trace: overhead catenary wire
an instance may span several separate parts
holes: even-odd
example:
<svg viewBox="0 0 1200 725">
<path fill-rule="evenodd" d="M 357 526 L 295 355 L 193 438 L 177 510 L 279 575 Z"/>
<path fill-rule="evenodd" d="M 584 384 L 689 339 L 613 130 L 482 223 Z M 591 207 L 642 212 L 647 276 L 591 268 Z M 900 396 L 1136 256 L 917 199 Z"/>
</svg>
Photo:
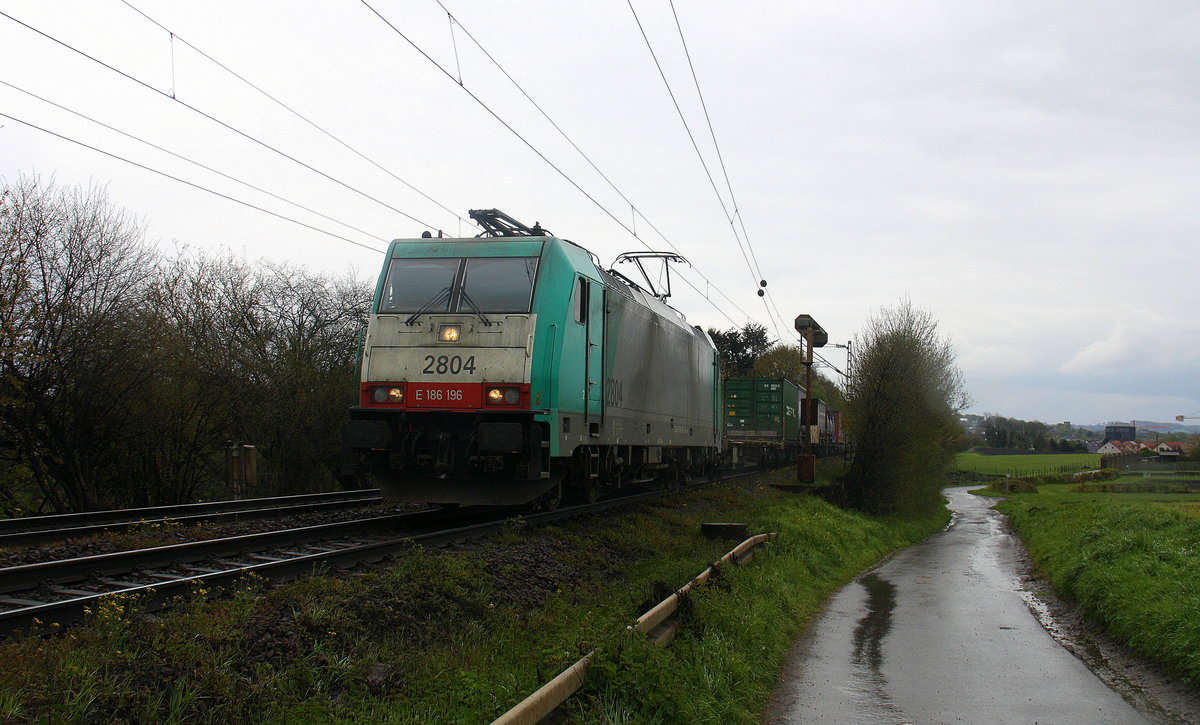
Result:
<svg viewBox="0 0 1200 725">
<path fill-rule="evenodd" d="M 760 280 L 764 278 L 744 223 L 744 219 L 734 193 L 722 152 L 719 145 L 708 109 L 682 28 L 673 0 L 670 0 L 670 7 L 693 80 L 714 148 L 730 198 L 733 209 L 733 216 L 737 219 L 753 264 L 753 271 Z M 733 225 L 733 219 L 729 218 L 730 224 Z"/>
<path fill-rule="evenodd" d="M 354 188 L 345 183 L 333 178 L 326 174 L 285 153 L 246 133 L 208 114 L 202 110 L 171 96 L 171 94 L 168 94 L 137 78 L 81 50 L 59 39 L 54 37 L 49 34 L 22 21 L 5 12 L 0 11 L 0 15 L 51 41 L 79 55 L 124 78 L 140 86 L 157 94 L 171 99 L 192 111 L 222 126 L 259 144 L 292 161 L 312 170 L 317 173 L 346 187 L 374 201 L 378 202 L 402 215 L 430 228 L 436 228 L 436 226 L 407 214 L 404 212 L 374 198 L 364 192 Z M 94 150 L 100 153 L 105 154 L 152 172 L 157 173 L 184 183 L 225 198 L 253 209 L 259 210 L 276 217 L 299 224 L 306 227 L 348 242 L 353 243 L 359 246 L 366 246 L 349 239 L 311 226 L 277 213 L 258 207 L 254 205 L 214 191 L 193 183 L 151 168 L 146 166 L 103 150 L 83 143 L 78 141 L 42 128 L 26 122 L 21 122 L 32 127 L 60 137 L 70 141 Z M 437 65 L 435 61 L 426 54 L 418 47 L 413 44 L 416 49 L 428 58 L 432 62 Z M 607 213 L 609 211 L 596 201 L 596 200 L 592 199 L 594 203 Z M 688 282 L 682 274 L 679 276 L 690 286 L 695 290 L 695 286 Z M 149 21 L 161 27 L 163 27 L 152 19 L 144 15 Z M 526 144 L 537 153 L 541 155 L 533 146 L 526 141 Z M 592 198 L 581 187 L 580 191 L 590 198 Z M 547 163 L 548 163 L 557 170 L 553 163 L 546 159 Z M 513 130 L 514 134 L 515 134 L 524 141 L 524 138 L 522 137 Z M 730 317 L 721 310 L 722 314 L 728 319 Z M 227 71 L 236 76 L 237 74 L 226 68 Z M 649 250 L 649 246 L 639 238 L 639 239 Z M 202 52 L 190 45 L 188 45 L 202 54 Z M 563 174 L 565 179 L 566 178 L 574 184 L 575 183 Z M 620 224 L 620 219 L 613 219 Z M 371 8 L 374 13 L 379 14 L 372 8 Z M 269 95 L 257 88 L 265 95 Z M 486 109 L 486 105 L 479 101 Z M 503 119 L 496 118 L 503 123 Z M 713 300 L 709 299 L 709 301 L 711 305 Z M 187 42 L 180 38 L 181 42 Z M 728 297 L 722 293 L 721 294 L 728 299 Z M 213 63 L 218 63 L 214 59 Z M 463 89 L 466 90 L 470 93 L 469 89 Z M 135 10 L 138 9 L 129 6 Z M 624 227 L 626 225 L 622 224 L 620 225 Z M 470 95 L 474 97 L 474 93 Z M 404 38 L 403 34 L 400 35 Z M 509 124 L 503 124 L 507 126 Z"/>
<path fill-rule="evenodd" d="M 640 217 L 671 249 L 682 256 L 683 252 L 663 233 L 611 179 L 598 165 L 525 89 L 491 53 L 447 7 L 441 0 L 434 0 L 451 20 L 550 125 L 584 160 L 625 203 L 629 205 L 634 217 L 628 227 L 622 226 L 647 249 L 653 249 L 636 231 L 636 218 Z M 696 273 L 713 289 L 730 303 L 746 318 L 752 317 L 718 287 L 700 270 L 696 269 Z M 725 311 L 720 309 L 707 295 L 701 295 L 727 319 L 736 326 L 737 324 Z M 698 288 L 689 282 L 688 285 L 699 293 Z M 461 72 L 456 82 L 462 85 Z"/>
<path fill-rule="evenodd" d="M 406 34 L 397 27 L 366 0 L 359 0 L 364 6 L 397 35 L 466 93 L 474 101 L 547 164 L 566 181 L 623 229 L 648 249 L 653 250 L 634 230 L 631 226 L 623 221 L 594 196 L 550 159 L 522 134 L 496 112 L 464 83 L 460 83 L 453 73 L 431 56 Z M 456 18 L 455 23 L 489 58 L 494 64 L 499 65 L 473 36 L 469 32 L 465 26 Z M 677 253 L 682 254 L 654 225 L 650 225 Z M 518 85 L 507 72 L 501 69 L 514 85 Z M 522 94 L 532 102 L 532 98 L 521 88 Z M 711 284 L 710 280 L 697 270 L 698 274 Z M 747 317 L 752 317 L 739 307 L 738 309 Z M 545 111 L 538 107 L 540 112 L 549 119 Z M 724 311 L 720 310 L 727 319 L 732 319 Z M 618 193 L 628 202 L 628 198 L 621 194 L 618 189 Z M 712 300 L 706 297 L 708 301 L 716 307 Z M 688 282 L 690 287 L 699 290 Z M 605 177 L 610 185 L 613 183 Z M 439 3 L 445 11 L 445 6 Z M 551 119 L 551 124 L 557 127 Z M 640 217 L 646 218 L 639 212 Z M 728 299 L 728 295 L 721 294 Z M 560 133 L 566 134 L 559 129 Z"/>
<path fill-rule="evenodd" d="M 164 97 L 260 146 L 269 150 L 327 179 L 402 216 L 428 228 L 438 228 L 434 224 L 424 221 L 389 204 L 288 154 L 277 148 L 175 97 L 103 61 L 0 10 L 0 15 L 75 53 L 144 88 Z"/>
<path fill-rule="evenodd" d="M 761 269 L 753 249 L 735 194 L 701 87 L 673 0 L 670 3 L 673 17 L 712 141 L 733 208 L 732 215 L 725 205 L 681 108 L 631 0 L 626 0 L 644 40 L 696 153 L 717 196 L 752 277 L 757 281 L 763 279 Z M 768 292 L 760 290 L 759 295 L 764 297 L 764 309 L 779 339 L 784 338 L 779 322 L 786 323 Z M 739 225 L 741 229 L 741 235 L 737 234 Z M 744 249 L 741 243 L 745 238 Z"/>
<path fill-rule="evenodd" d="M 381 254 L 385 251 L 368 245 L 264 208 L 151 167 L 37 125 L 0 111 L 0 117 L 7 118 L 28 127 L 134 166 L 249 208 L 314 231 Z"/>
<path fill-rule="evenodd" d="M 556 131 L 630 208 L 634 216 L 631 225 L 620 224 L 626 231 L 648 249 L 653 249 L 636 231 L 636 220 L 639 216 L 655 233 L 658 237 L 674 251 L 682 256 L 683 252 L 637 206 L 526 90 L 472 33 L 466 25 L 448 9 L 442 0 L 434 0 L 438 5 L 466 36 Z M 751 315 L 739 306 L 731 297 L 718 287 L 701 271 L 693 267 L 697 275 L 741 314 L 745 319 L 754 319 Z M 724 317 L 737 327 L 737 322 L 707 295 L 703 293 L 680 273 L 680 277 Z M 435 61 L 422 51 L 423 55 L 436 65 Z M 462 85 L 461 72 L 456 82 Z M 416 47 L 412 41 L 406 38 L 410 44 Z M 603 208 L 594 198 L 594 203 Z M 609 212 L 609 217 L 616 217 Z"/>
<path fill-rule="evenodd" d="M 389 240 L 322 213 L 302 204 L 295 202 L 255 185 L 158 145 L 29 91 L 0 79 L 0 84 L 48 104 L 63 111 L 98 125 L 132 140 L 136 141 L 188 163 L 300 209 L 379 241 L 385 242 Z"/>
<path fill-rule="evenodd" d="M 175 33 L 126 0 L 120 0 L 129 8 L 160 29 L 170 34 L 172 43 L 177 40 L 204 58 L 293 115 L 398 182 L 455 217 L 460 222 L 464 221 L 462 217 L 447 206 L 393 172 L 331 132 L 218 60 L 206 52 Z M 174 73 L 174 57 L 172 49 L 172 73 Z M 172 97 L 174 97 L 174 74 L 173 85 Z"/>
<path fill-rule="evenodd" d="M 6 18 L 87 59 L 147 89 L 177 102 L 195 113 L 244 137 L 249 140 L 290 160 L 318 174 L 392 210 L 397 213 L 425 226 L 433 228 L 437 226 L 413 216 L 351 186 L 321 171 L 253 136 L 232 126 L 200 109 L 178 99 L 172 86 L 172 93 L 166 93 L 139 79 L 100 60 L 79 49 L 21 21 L 6 12 L 0 11 L 0 15 Z M 275 217 L 296 223 L 324 234 L 368 248 L 368 247 L 345 237 L 308 225 L 286 216 L 273 212 L 224 194 L 212 190 L 138 163 L 68 137 L 47 130 L 24 121 L 19 121 L 24 124 L 51 134 L 101 153 L 150 171 L 214 194 L 256 210 L 262 211 Z M 601 203 L 563 172 L 520 134 L 513 129 L 504 120 L 499 118 L 485 103 L 476 98 L 479 103 L 511 131 L 569 182 L 607 214 L 623 228 L 649 249 L 649 245 L 628 226 L 613 214 Z M 292 109 L 276 99 L 268 93 L 247 80 L 235 72 L 214 59 L 182 38 L 178 39 L 190 48 L 220 67 L 249 85 L 256 90 L 303 119 L 303 116 L 297 113 Z M 706 292 L 701 292 L 698 286 L 692 283 L 681 270 L 679 276 L 688 286 L 699 294 L 733 324 L 737 324 L 721 305 Z M 714 291 L 748 319 L 753 317 L 740 308 L 733 299 L 718 287 L 699 270 L 693 270 L 705 281 L 707 289 Z M 364 0 L 364 5 L 382 19 L 424 56 L 441 69 L 436 62 L 402 33 L 401 33 Z M 678 252 L 678 248 L 672 243 L 660 229 L 647 219 L 643 213 L 631 204 L 633 209 L 637 216 L 641 216 L 654 231 L 669 245 Z M 126 1 L 125 4 L 154 24 L 170 34 L 173 41 L 176 35 Z M 449 209 L 430 197 L 423 195 L 427 198 L 453 214 Z M 323 216 L 320 213 L 306 207 L 301 206 L 304 210 Z M 325 216 L 324 218 L 339 224 L 344 223 Z M 270 195 L 270 192 L 251 186 L 257 190 Z M 466 32 L 461 23 L 455 20 L 456 24 Z M 475 95 L 464 87 L 467 92 L 475 99 Z M 408 185 L 404 180 L 396 177 L 400 181 Z M 160 147 L 156 147 L 165 152 L 170 153 Z M 620 191 L 615 190 L 624 198 Z M 210 168 L 208 170 L 220 173 Z M 320 127 L 308 122 L 319 129 Z M 413 187 L 416 192 L 422 193 Z M 361 233 L 364 230 L 355 230 Z M 117 128 L 112 130 L 120 132 Z M 286 202 L 286 200 L 276 197 Z M 447 73 L 452 78 L 454 77 Z"/>
<path fill-rule="evenodd" d="M 723 212 L 727 220 L 731 219 L 728 209 L 702 153 L 663 69 L 631 0 L 626 1 L 650 54 L 668 93 L 707 178 L 721 206 Z M 735 228 L 733 228 L 734 236 L 755 285 L 759 284 L 762 275 L 756 274 L 755 268 L 750 259 Z"/>
<path fill-rule="evenodd" d="M 579 184 L 506 121 L 464 84 L 460 84 L 453 74 L 438 62 L 370 4 L 367 0 L 359 0 L 363 5 L 400 37 L 457 85 L 540 158 L 544 161 L 564 179 L 623 228 L 630 232 L 630 228 L 590 194 Z"/>
<path fill-rule="evenodd" d="M 683 254 L 668 238 L 651 223 L 637 207 L 574 140 L 568 135 L 548 113 L 524 88 L 451 11 L 446 6 L 441 0 L 435 0 L 439 6 L 487 58 L 540 114 L 589 165 L 630 208 L 637 216 L 641 216 L 676 253 Z M 636 224 L 632 224 L 629 230 L 632 236 L 642 241 L 636 232 Z M 462 86 L 461 73 L 458 82 Z"/>
</svg>

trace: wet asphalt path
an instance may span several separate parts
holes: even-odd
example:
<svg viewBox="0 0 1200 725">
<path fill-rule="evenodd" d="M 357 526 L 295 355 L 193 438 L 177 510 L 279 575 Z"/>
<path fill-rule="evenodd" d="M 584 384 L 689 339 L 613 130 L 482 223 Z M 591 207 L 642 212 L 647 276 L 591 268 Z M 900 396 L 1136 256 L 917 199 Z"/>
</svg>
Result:
<svg viewBox="0 0 1200 725">
<path fill-rule="evenodd" d="M 1019 541 L 1006 532 L 1001 516 L 988 508 L 993 500 L 972 496 L 962 487 L 945 491 L 956 519 L 949 529 L 905 551 L 838 591 L 792 655 L 764 721 L 771 725 L 798 723 L 853 723 L 862 725 L 905 723 L 1052 723 L 1056 725 L 1153 722 L 1144 718 L 1047 633 L 1030 611 L 1018 574 Z"/>
</svg>

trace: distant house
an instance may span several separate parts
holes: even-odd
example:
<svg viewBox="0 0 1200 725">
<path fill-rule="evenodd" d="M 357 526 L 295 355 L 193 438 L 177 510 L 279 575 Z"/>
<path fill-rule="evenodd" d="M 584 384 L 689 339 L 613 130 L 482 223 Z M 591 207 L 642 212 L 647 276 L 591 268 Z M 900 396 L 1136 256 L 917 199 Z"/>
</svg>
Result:
<svg viewBox="0 0 1200 725">
<path fill-rule="evenodd" d="M 1160 458 L 1176 460 L 1183 454 L 1183 443 L 1175 441 L 1170 441 L 1161 443 L 1153 450 L 1158 454 Z"/>
<path fill-rule="evenodd" d="M 1141 452 L 1142 445 L 1135 441 L 1110 440 L 1106 442 L 1095 451 L 1102 455 L 1106 455 L 1137 454 Z"/>
</svg>

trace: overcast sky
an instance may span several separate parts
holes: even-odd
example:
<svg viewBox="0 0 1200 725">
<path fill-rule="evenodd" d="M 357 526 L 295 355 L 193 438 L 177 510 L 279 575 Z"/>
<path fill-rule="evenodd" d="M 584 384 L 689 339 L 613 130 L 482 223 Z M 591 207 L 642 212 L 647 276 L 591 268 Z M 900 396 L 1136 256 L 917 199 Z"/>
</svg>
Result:
<svg viewBox="0 0 1200 725">
<path fill-rule="evenodd" d="M 672 301 L 693 323 L 722 329 L 756 320 L 789 341 L 794 316 L 810 313 L 830 332 L 831 342 L 846 342 L 877 309 L 906 298 L 935 316 L 954 345 L 976 411 L 1047 421 L 1165 420 L 1200 412 L 1200 7 L 1194 0 L 1104 1 L 719 2 L 679 0 L 675 6 L 754 257 L 748 265 L 728 218 L 734 209 L 668 1 L 607 2 L 441 0 L 298 1 L 0 0 L 2 12 L 135 78 L 141 85 L 3 16 L 0 22 L 0 112 L 380 251 L 389 239 L 413 237 L 430 228 L 473 237 L 467 209 L 495 207 L 593 250 L 607 266 L 619 252 L 640 249 L 678 249 L 691 263 Z M 9 182 L 34 172 L 65 186 L 95 183 L 145 222 L 148 238 L 167 250 L 221 251 L 373 279 L 382 254 L 238 204 L 0 117 L 0 174 Z M 139 143 L 24 93 L 32 93 L 310 209 L 298 208 Z M 721 207 L 639 29 L 640 19 L 728 211 Z M 471 34 L 606 176 L 607 182 L 511 84 L 467 34 Z M 197 48 L 357 150 L 352 152 L 211 63 Z M 769 304 L 758 298 L 754 266 L 768 282 Z M 844 369 L 845 350 L 826 348 L 824 357 Z M 317 170 L 302 167 L 260 144 L 267 144 Z"/>
</svg>

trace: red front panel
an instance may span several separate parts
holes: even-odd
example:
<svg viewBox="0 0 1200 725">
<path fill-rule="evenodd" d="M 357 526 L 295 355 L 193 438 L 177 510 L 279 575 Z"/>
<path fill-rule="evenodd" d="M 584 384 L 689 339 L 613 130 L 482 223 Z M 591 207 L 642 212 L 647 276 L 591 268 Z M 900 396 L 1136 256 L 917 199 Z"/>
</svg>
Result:
<svg viewBox="0 0 1200 725">
<path fill-rule="evenodd" d="M 478 383 L 407 383 L 406 403 L 408 408 L 469 409 L 477 409 L 482 407 L 482 386 Z"/>
<path fill-rule="evenodd" d="M 530 409 L 530 386 L 526 384 L 482 383 L 371 382 L 361 384 L 361 404 L 366 408 L 404 410 L 421 409 L 430 410 L 480 410 L 493 411 Z M 514 400 L 506 396 L 503 400 L 490 399 L 486 393 L 495 387 L 502 391 L 516 390 L 518 394 Z M 377 400 L 376 393 L 383 396 Z"/>
</svg>

